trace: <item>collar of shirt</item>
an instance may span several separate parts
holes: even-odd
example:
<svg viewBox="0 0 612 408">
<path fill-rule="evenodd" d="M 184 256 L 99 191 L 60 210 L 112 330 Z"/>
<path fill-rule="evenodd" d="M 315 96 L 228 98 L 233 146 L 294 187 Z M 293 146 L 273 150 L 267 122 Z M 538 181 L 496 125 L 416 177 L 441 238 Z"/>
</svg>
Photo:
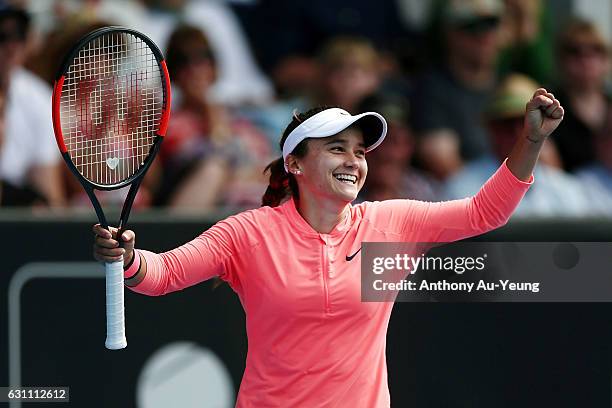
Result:
<svg viewBox="0 0 612 408">
<path fill-rule="evenodd" d="M 349 211 L 347 211 L 344 219 L 338 223 L 330 233 L 326 234 L 317 232 L 300 214 L 297 209 L 295 200 L 292 198 L 282 205 L 285 214 L 291 226 L 298 231 L 301 235 L 309 237 L 318 237 L 327 243 L 329 243 L 338 239 L 345 235 L 348 230 L 349 230 L 353 220 L 353 207 L 349 203 Z"/>
</svg>

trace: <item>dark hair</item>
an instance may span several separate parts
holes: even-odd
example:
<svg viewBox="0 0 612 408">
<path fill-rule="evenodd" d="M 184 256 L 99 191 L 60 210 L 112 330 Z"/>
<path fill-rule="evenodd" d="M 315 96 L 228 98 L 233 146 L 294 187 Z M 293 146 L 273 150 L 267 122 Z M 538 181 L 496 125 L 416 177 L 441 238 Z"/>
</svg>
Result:
<svg viewBox="0 0 612 408">
<path fill-rule="evenodd" d="M 562 58 L 568 55 L 571 55 L 576 52 L 576 40 L 582 37 L 587 37 L 600 53 L 607 55 L 610 51 L 606 39 L 596 24 L 589 20 L 579 17 L 571 17 L 564 25 L 562 30 L 560 30 L 556 39 L 556 52 L 558 58 Z"/>
<path fill-rule="evenodd" d="M 264 170 L 264 174 L 270 172 L 269 184 L 262 198 L 262 206 L 266 206 L 275 207 L 279 205 L 289 197 L 299 198 L 298 186 L 295 178 L 292 173 L 287 173 L 284 168 L 284 161 L 282 156 L 268 164 Z M 323 106 L 311 109 L 303 113 L 295 113 L 292 120 L 283 132 L 280 141 L 280 149 L 281 151 L 288 136 L 297 126 L 307 119 L 331 107 Z M 299 158 L 305 157 L 307 150 L 307 138 L 297 145 L 292 154 Z"/>
<path fill-rule="evenodd" d="M 172 33 L 168 41 L 166 56 L 167 67 L 171 78 L 177 78 L 179 71 L 191 61 L 195 59 L 207 59 L 215 66 L 215 59 L 210 46 L 209 40 L 200 28 L 186 24 L 180 24 Z"/>
<path fill-rule="evenodd" d="M 15 20 L 18 26 L 18 33 L 20 37 L 20 40 L 24 40 L 26 37 L 29 30 L 31 21 L 31 17 L 29 13 L 24 9 L 16 5 L 6 4 L 6 2 L 0 2 L 0 22 L 6 20 Z"/>
</svg>

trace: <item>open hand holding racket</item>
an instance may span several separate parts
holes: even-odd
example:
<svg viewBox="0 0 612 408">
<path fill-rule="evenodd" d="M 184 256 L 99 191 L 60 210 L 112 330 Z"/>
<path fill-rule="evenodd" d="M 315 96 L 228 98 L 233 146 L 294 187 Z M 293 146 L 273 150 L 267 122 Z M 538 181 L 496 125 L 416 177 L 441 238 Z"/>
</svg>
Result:
<svg viewBox="0 0 612 408">
<path fill-rule="evenodd" d="M 112 190 L 131 185 L 121 212 L 116 236 L 119 241 L 125 228 L 133 202 L 140 184 L 155 155 L 166 132 L 170 111 L 170 83 L 167 68 L 161 52 L 151 40 L 137 31 L 120 27 L 106 27 L 87 34 L 66 56 L 56 78 L 53 94 L 53 122 L 56 139 L 65 162 L 84 188 L 93 205 L 101 226 L 110 231 L 108 223 L 93 189 Z M 105 345 L 109 349 L 120 349 L 126 347 L 123 293 L 123 258 L 119 255 L 114 262 L 106 263 L 106 294 L 107 336 Z"/>
</svg>

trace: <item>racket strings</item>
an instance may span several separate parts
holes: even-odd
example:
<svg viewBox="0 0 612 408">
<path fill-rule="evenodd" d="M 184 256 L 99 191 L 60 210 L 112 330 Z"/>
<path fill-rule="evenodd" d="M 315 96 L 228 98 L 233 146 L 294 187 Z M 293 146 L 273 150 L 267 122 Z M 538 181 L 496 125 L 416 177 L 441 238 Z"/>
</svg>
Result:
<svg viewBox="0 0 612 408">
<path fill-rule="evenodd" d="M 90 41 L 78 51 L 66 73 L 60 103 L 60 113 L 64 142 L 77 169 L 88 180 L 101 185 L 115 185 L 131 177 L 143 165 L 153 143 L 161 120 L 164 102 L 161 70 L 155 56 L 147 44 L 137 36 L 127 33 L 106 33 Z"/>
</svg>

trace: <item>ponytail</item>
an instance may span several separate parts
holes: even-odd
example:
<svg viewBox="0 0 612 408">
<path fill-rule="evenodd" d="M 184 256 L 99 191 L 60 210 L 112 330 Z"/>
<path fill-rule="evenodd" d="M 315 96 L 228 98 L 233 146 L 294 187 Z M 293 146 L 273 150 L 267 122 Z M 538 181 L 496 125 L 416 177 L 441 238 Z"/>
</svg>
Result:
<svg viewBox="0 0 612 408">
<path fill-rule="evenodd" d="M 264 173 L 270 172 L 269 184 L 262 198 L 262 206 L 266 206 L 275 207 L 281 204 L 286 198 L 291 196 L 298 197 L 298 193 L 297 184 L 293 175 L 285 171 L 283 158 L 282 157 L 273 161 L 265 168 Z"/>
</svg>

